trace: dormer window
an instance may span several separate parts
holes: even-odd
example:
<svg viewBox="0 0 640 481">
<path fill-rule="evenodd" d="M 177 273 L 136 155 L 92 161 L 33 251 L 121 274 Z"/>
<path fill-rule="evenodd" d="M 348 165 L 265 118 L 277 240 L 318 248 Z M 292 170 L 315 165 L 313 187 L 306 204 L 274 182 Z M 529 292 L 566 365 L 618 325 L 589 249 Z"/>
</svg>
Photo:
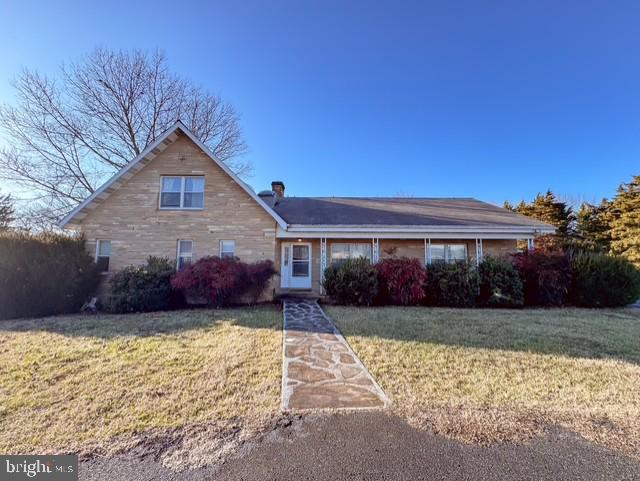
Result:
<svg viewBox="0 0 640 481">
<path fill-rule="evenodd" d="M 202 209 L 204 201 L 204 176 L 163 176 L 161 178 L 160 209 Z"/>
</svg>

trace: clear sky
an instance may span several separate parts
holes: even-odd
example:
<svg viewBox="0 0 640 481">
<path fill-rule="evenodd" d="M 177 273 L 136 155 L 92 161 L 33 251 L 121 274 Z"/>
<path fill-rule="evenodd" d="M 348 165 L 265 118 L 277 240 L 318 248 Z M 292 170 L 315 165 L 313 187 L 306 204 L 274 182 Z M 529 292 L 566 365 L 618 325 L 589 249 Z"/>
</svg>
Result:
<svg viewBox="0 0 640 481">
<path fill-rule="evenodd" d="M 98 46 L 163 50 L 175 71 L 220 94 L 238 109 L 256 173 L 248 182 L 260 191 L 273 179 L 284 180 L 290 195 L 471 196 L 496 203 L 530 197 L 549 188 L 563 195 L 590 200 L 613 195 L 618 184 L 640 173 L 640 1 L 451 1 L 433 2 L 279 1 L 127 2 L 0 1 L 0 102 L 12 101 L 11 79 L 24 65 L 53 73 L 60 62 L 72 60 Z"/>
</svg>

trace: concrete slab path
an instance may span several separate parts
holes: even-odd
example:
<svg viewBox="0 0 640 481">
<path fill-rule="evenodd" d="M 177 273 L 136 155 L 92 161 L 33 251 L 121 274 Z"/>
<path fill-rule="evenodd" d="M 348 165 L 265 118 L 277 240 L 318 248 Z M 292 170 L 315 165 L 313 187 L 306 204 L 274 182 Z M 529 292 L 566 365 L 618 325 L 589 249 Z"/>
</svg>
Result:
<svg viewBox="0 0 640 481">
<path fill-rule="evenodd" d="M 356 355 L 330 319 L 326 315 L 316 301 L 304 299 L 284 299 L 284 325 L 283 340 L 284 362 L 283 369 L 282 402 L 284 409 L 351 409 L 382 408 L 389 404 L 388 398 Z"/>
</svg>

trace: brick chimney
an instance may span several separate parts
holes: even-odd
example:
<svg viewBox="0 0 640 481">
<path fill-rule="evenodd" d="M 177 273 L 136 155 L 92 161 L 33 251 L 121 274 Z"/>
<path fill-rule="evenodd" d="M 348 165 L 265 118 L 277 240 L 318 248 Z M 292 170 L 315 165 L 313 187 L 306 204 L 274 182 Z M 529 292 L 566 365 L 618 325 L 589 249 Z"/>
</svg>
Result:
<svg viewBox="0 0 640 481">
<path fill-rule="evenodd" d="M 281 181 L 274 181 L 271 183 L 272 191 L 276 193 L 277 198 L 281 198 L 284 197 L 285 190 L 285 186 L 283 182 Z"/>
</svg>

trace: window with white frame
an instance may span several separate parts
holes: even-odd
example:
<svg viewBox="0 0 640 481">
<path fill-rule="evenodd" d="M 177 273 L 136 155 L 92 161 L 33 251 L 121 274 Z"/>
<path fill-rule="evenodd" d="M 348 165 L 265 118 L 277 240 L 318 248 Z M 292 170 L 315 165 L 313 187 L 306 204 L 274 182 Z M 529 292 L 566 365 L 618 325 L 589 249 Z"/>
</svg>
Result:
<svg viewBox="0 0 640 481">
<path fill-rule="evenodd" d="M 109 264 L 111 255 L 111 240 L 99 239 L 101 240 L 97 240 L 96 249 L 96 264 L 98 265 L 100 272 L 108 272 L 109 268 Z"/>
<path fill-rule="evenodd" d="M 202 209 L 204 200 L 204 176 L 163 176 L 161 179 L 160 208 L 165 209 Z"/>
<path fill-rule="evenodd" d="M 222 258 L 231 257 L 235 257 L 235 240 L 220 240 L 220 257 Z"/>
<path fill-rule="evenodd" d="M 310 246 L 305 244 L 301 244 L 297 245 L 294 244 L 292 247 L 292 277 L 308 277 L 310 274 L 309 270 L 310 268 Z"/>
<path fill-rule="evenodd" d="M 462 262 L 467 260 L 467 248 L 466 244 L 430 244 L 430 259 L 431 263 L 444 262 L 452 263 L 457 262 Z"/>
<path fill-rule="evenodd" d="M 177 270 L 180 270 L 186 266 L 192 263 L 193 257 L 193 241 L 189 240 L 178 240 L 177 251 Z"/>
<path fill-rule="evenodd" d="M 350 259 L 356 259 L 362 257 L 371 260 L 372 256 L 372 245 L 368 243 L 333 243 L 331 246 L 331 254 L 330 263 L 333 265 L 339 265 Z"/>
</svg>

